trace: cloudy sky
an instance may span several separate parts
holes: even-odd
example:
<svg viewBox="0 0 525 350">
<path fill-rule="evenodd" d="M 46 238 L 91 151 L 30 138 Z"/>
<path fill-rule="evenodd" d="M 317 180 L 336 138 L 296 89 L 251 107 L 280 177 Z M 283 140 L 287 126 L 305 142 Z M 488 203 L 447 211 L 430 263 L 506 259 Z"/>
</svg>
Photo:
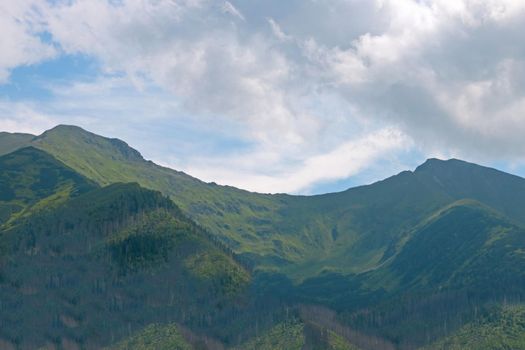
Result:
<svg viewBox="0 0 525 350">
<path fill-rule="evenodd" d="M 463 158 L 525 176 L 525 0 L 93 0 L 0 0 L 0 130 L 39 133 L 58 124 L 75 124 L 102 135 L 121 138 L 142 152 L 147 158 L 206 180 L 262 192 L 319 193 L 367 183 L 416 166 L 428 157 Z"/>
</svg>

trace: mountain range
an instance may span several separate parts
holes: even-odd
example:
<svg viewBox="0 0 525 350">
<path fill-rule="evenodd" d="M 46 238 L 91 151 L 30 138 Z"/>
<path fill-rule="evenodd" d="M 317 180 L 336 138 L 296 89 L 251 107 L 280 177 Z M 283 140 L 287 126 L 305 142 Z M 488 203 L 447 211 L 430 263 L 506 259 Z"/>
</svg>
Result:
<svg viewBox="0 0 525 350">
<path fill-rule="evenodd" d="M 525 178 L 455 159 L 447 160 L 430 159 L 412 171 L 406 171 L 376 183 L 340 192 L 313 196 L 256 193 L 206 182 L 147 160 L 121 140 L 102 137 L 75 126 L 58 126 L 39 135 L 0 133 L 0 349 L 98 349 L 316 349 L 525 349 L 525 315 L 521 301 L 525 291 Z"/>
</svg>

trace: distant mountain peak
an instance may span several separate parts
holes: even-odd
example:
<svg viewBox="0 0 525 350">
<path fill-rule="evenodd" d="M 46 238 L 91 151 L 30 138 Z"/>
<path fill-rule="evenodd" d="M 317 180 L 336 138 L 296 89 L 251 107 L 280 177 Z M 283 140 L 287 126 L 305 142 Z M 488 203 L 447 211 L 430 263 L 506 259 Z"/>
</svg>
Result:
<svg viewBox="0 0 525 350">
<path fill-rule="evenodd" d="M 54 127 L 50 129 L 49 130 L 49 131 L 54 130 L 76 130 L 78 131 L 89 132 L 87 131 L 81 127 L 75 125 L 65 124 L 59 124 Z"/>
<path fill-rule="evenodd" d="M 12 132 L 0 131 L 0 136 L 14 136 L 18 135 L 23 136 L 34 136 L 32 137 L 36 136 L 28 133 L 16 132 Z"/>
<path fill-rule="evenodd" d="M 462 160 L 454 158 L 448 159 L 449 160 L 444 160 L 436 158 L 429 158 L 422 164 L 415 169 L 415 173 L 422 172 L 430 172 L 447 170 L 447 169 L 470 168 L 477 167 L 482 168 L 482 166 Z"/>
<path fill-rule="evenodd" d="M 93 134 L 78 126 L 73 125 L 59 124 L 54 127 L 47 130 L 42 133 L 41 135 L 37 136 L 37 138 L 41 138 L 46 136 L 49 135 L 57 134 L 70 133 L 74 133 Z"/>
<path fill-rule="evenodd" d="M 416 172 L 424 171 L 430 169 L 437 167 L 435 166 L 439 166 L 443 163 L 447 161 L 436 158 L 430 158 L 416 168 L 415 171 Z"/>
<path fill-rule="evenodd" d="M 30 134 L 22 133 L 18 133 L 0 132 L 0 156 L 6 154 L 10 153 L 20 148 L 27 146 L 35 136 Z"/>
<path fill-rule="evenodd" d="M 107 138 L 88 131 L 78 126 L 61 124 L 46 131 L 34 139 L 33 142 L 38 143 L 49 144 L 55 147 L 59 147 L 63 143 L 68 147 L 75 145 L 80 146 L 79 151 L 87 148 L 82 146 L 89 146 L 89 148 L 95 148 L 99 154 L 105 154 L 113 158 L 120 156 L 127 160 L 136 161 L 143 161 L 144 159 L 140 153 L 125 142 L 116 138 Z"/>
</svg>

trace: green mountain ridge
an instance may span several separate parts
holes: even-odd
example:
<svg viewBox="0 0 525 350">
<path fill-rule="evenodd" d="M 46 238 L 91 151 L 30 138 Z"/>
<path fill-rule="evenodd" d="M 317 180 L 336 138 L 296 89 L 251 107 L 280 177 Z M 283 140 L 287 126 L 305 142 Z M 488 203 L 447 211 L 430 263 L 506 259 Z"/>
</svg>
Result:
<svg viewBox="0 0 525 350">
<path fill-rule="evenodd" d="M 44 152 L 32 147 L 26 147 L 0 157 L 0 196 L 0 226 L 6 223 L 12 215 L 28 215 L 27 211 L 43 209 L 45 207 L 55 206 L 73 197 L 97 187 L 95 183 L 85 178 Z"/>
<path fill-rule="evenodd" d="M 14 133 L 0 132 L 0 156 L 10 153 L 24 147 L 28 145 L 35 136 L 30 134 L 20 133 Z"/>
<path fill-rule="evenodd" d="M 205 183 L 186 174 L 158 166 L 146 160 L 122 141 L 101 137 L 74 126 L 58 126 L 33 139 L 32 145 L 44 150 L 78 172 L 102 185 L 117 182 L 136 182 L 147 188 L 158 190 L 171 197 L 184 212 L 205 227 L 216 234 L 239 254 L 243 254 L 262 269 L 285 269 L 287 274 L 299 281 L 324 271 L 358 273 L 378 267 L 392 252 L 390 248 L 405 232 L 438 209 L 460 199 L 469 198 L 485 203 L 514 219 L 524 221 L 519 208 L 525 207 L 525 179 L 458 160 L 441 161 L 434 159 L 429 160 L 412 172 L 407 171 L 375 184 L 350 189 L 344 192 L 313 196 L 266 195 Z"/>
<path fill-rule="evenodd" d="M 473 199 L 485 204 L 497 210 L 522 224 L 525 224 L 523 212 L 521 208 L 525 207 L 525 180 L 521 177 L 505 173 L 498 170 L 455 159 L 444 161 L 434 159 L 430 159 L 414 171 L 419 174 L 434 182 L 450 195 L 456 199 Z"/>
<path fill-rule="evenodd" d="M 136 182 L 144 187 L 160 191 L 169 196 L 190 216 L 209 229 L 219 234 L 225 242 L 236 247 L 238 252 L 260 252 L 251 247 L 254 247 L 270 254 L 272 247 L 263 247 L 264 243 L 257 234 L 251 221 L 262 222 L 276 210 L 280 204 L 273 196 L 260 195 L 226 186 L 208 184 L 181 172 L 159 166 L 143 159 L 138 152 L 130 148 L 122 141 L 101 137 L 74 126 L 57 126 L 31 141 L 33 145 L 49 153 L 78 172 L 102 185 L 118 182 Z"/>
<path fill-rule="evenodd" d="M 448 283 L 460 283 L 453 280 L 460 275 L 469 275 L 462 270 L 473 268 L 471 264 L 482 259 L 486 252 L 494 249 L 494 245 L 498 244 L 507 247 L 503 242 L 515 238 L 525 237 L 525 230 L 514 225 L 496 212 L 480 203 L 470 200 L 461 200 L 442 209 L 415 231 L 400 251 L 387 266 L 391 274 L 401 276 L 401 283 L 412 288 L 428 286 L 434 288 L 442 288 Z M 505 259 L 504 255 L 500 257 L 499 263 L 504 265 Z M 512 274 L 514 278 L 518 278 L 520 274 Z M 511 247 L 507 253 L 512 254 Z M 484 275 L 492 271 L 484 271 Z M 519 264 L 525 265 L 525 260 Z"/>
</svg>

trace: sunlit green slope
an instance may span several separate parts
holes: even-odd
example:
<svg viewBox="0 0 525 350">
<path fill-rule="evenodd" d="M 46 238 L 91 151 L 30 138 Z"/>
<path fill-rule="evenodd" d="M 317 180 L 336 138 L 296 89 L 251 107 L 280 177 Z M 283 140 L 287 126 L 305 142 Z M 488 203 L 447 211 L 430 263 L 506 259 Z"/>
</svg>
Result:
<svg viewBox="0 0 525 350">
<path fill-rule="evenodd" d="M 32 141 L 33 145 L 46 151 L 78 172 L 102 185 L 117 182 L 136 182 L 147 188 L 158 190 L 169 196 L 187 213 L 203 225 L 219 235 L 222 239 L 239 252 L 252 252 L 273 257 L 286 254 L 275 254 L 273 242 L 264 238 L 263 231 L 275 234 L 269 221 L 281 205 L 279 200 L 274 196 L 254 194 L 234 188 L 207 184 L 184 173 L 156 165 L 143 159 L 139 153 L 120 140 L 101 137 L 74 126 L 59 126 L 46 132 Z"/>
<path fill-rule="evenodd" d="M 405 238 L 406 242 L 397 255 L 382 268 L 376 272 L 381 276 L 376 281 L 384 285 L 385 281 L 392 280 L 393 285 L 388 287 L 414 291 L 424 289 L 463 288 L 481 288 L 487 293 L 489 288 L 507 288 L 509 292 L 512 285 L 518 286 L 525 281 L 525 230 L 491 209 L 477 202 L 470 200 L 462 200 L 442 209 L 419 226 Z"/>
<path fill-rule="evenodd" d="M 305 323 L 297 319 L 279 323 L 261 332 L 262 333 L 237 347 L 227 349 L 236 350 L 301 350 L 305 349 L 312 350 L 360 350 L 352 345 L 343 337 L 333 331 L 311 323 Z M 158 324 L 153 324 L 114 345 L 107 348 L 107 350 L 164 350 L 177 350 L 219 349 L 224 347 L 208 339 L 184 332 L 175 324 L 162 325 Z"/>
<path fill-rule="evenodd" d="M 27 215 L 30 210 L 35 211 L 57 205 L 75 196 L 97 187 L 94 183 L 69 168 L 45 152 L 32 147 L 28 147 L 0 157 L 0 227 L 8 221 L 10 217 L 15 216 Z"/>
<path fill-rule="evenodd" d="M 517 305 L 505 305 L 465 325 L 451 335 L 429 346 L 424 348 L 424 350 L 501 350 L 512 349 L 514 350 L 525 349 L 525 307 L 522 303 Z"/>
<path fill-rule="evenodd" d="M 140 331 L 127 339 L 123 340 L 117 344 L 106 348 L 106 350 L 185 350 L 193 350 L 194 348 L 183 336 L 177 326 L 174 324 L 165 325 L 153 324 Z"/>
<path fill-rule="evenodd" d="M 308 302 L 321 302 L 335 309 L 343 310 L 347 324 L 365 333 L 378 334 L 403 348 L 413 348 L 444 336 L 467 321 L 476 319 L 476 310 L 481 310 L 488 304 L 499 303 L 505 300 L 521 300 L 525 295 L 525 229 L 492 209 L 472 200 L 461 200 L 442 208 L 407 232 L 392 249 L 394 253 L 376 268 L 357 275 L 324 274 L 318 277 L 309 279 L 288 293 L 298 293 L 298 298 Z"/>
<path fill-rule="evenodd" d="M 165 168 L 143 159 L 141 155 L 120 140 L 104 138 L 73 126 L 58 126 L 33 139 L 31 144 L 51 154 L 68 166 L 101 185 L 117 182 L 136 182 L 147 188 L 158 190 L 167 195 L 187 214 L 215 234 L 232 249 L 250 259 L 259 267 L 277 269 L 297 281 L 327 272 L 360 273 L 378 268 L 399 251 L 411 231 L 435 212 L 459 200 L 466 199 L 476 200 L 519 223 L 525 223 L 525 180 L 496 170 L 456 160 L 444 161 L 431 159 L 412 172 L 406 171 L 380 182 L 347 190 L 343 192 L 316 196 L 271 195 L 252 193 L 231 187 L 205 183 L 181 172 Z"/>
<path fill-rule="evenodd" d="M 14 133 L 0 132 L 0 156 L 10 153 L 18 149 L 28 146 L 31 141 L 35 136 L 30 134 L 18 133 Z"/>
</svg>

